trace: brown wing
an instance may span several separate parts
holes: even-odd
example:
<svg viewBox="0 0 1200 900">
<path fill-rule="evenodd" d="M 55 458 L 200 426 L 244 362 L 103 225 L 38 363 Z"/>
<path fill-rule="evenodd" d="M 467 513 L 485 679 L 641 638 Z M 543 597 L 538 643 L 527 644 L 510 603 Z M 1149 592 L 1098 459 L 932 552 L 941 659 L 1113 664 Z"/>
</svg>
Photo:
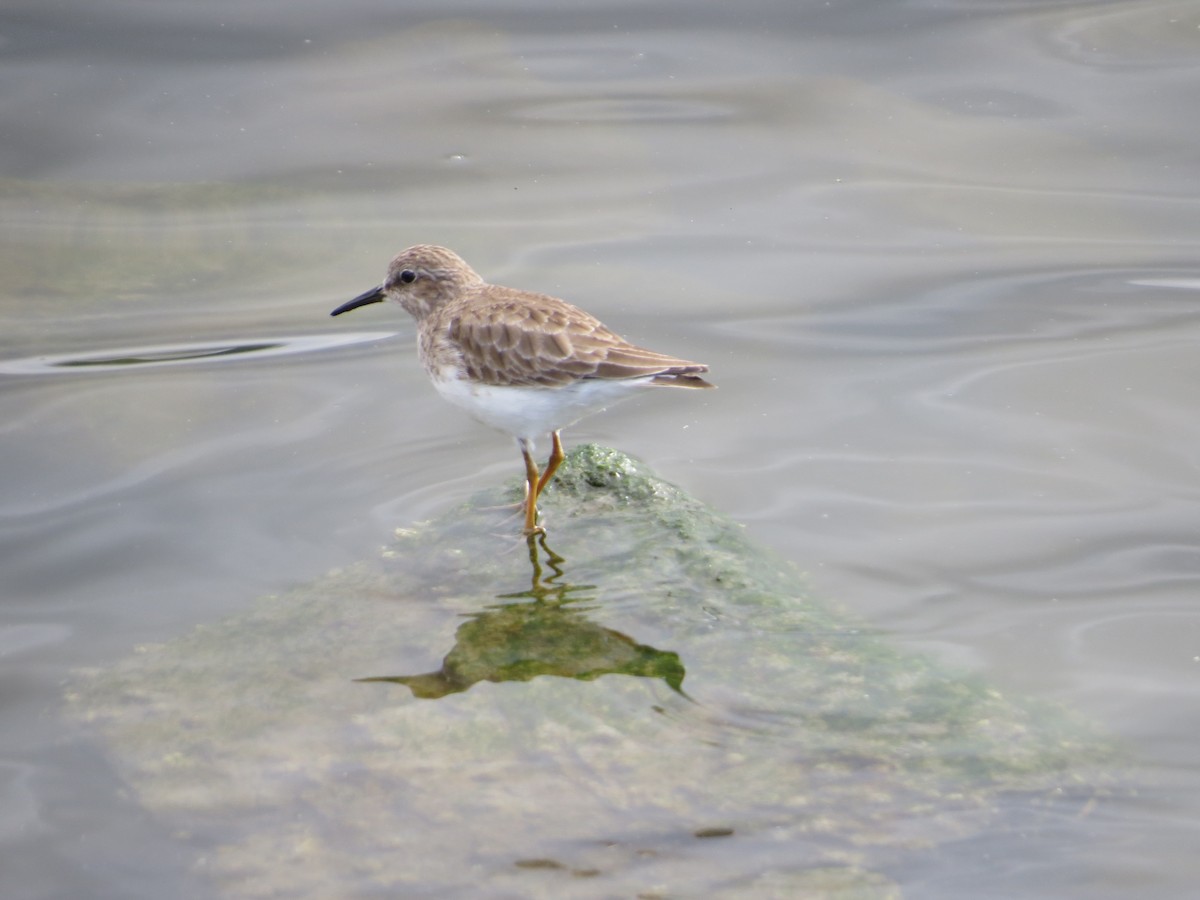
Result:
<svg viewBox="0 0 1200 900">
<path fill-rule="evenodd" d="M 707 366 L 672 357 L 629 344 L 589 314 L 554 297 L 488 285 L 483 288 L 486 300 L 478 292 L 445 309 L 448 338 L 460 347 L 469 376 L 487 384 L 554 387 L 582 379 L 627 379 L 655 376 L 653 383 L 689 387 L 712 387 L 697 375 L 708 370 Z"/>
</svg>

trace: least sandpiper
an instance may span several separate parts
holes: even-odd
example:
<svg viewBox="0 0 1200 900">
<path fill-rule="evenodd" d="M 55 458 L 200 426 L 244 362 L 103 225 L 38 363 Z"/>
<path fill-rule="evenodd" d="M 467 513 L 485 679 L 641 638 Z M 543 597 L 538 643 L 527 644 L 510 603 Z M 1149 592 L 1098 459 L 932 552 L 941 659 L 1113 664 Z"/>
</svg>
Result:
<svg viewBox="0 0 1200 900">
<path fill-rule="evenodd" d="M 537 521 L 537 500 L 564 457 L 559 431 L 588 414 L 629 396 L 643 386 L 713 388 L 699 376 L 708 366 L 658 353 L 628 343 L 586 312 L 556 297 L 489 284 L 455 253 L 441 246 L 415 245 L 392 258 L 384 282 L 334 309 L 332 316 L 387 299 L 397 302 L 417 320 L 419 358 L 438 393 L 479 421 L 515 437 L 525 463 L 524 534 L 542 533 Z M 552 452 L 541 474 L 533 457 L 535 439 L 547 434 L 552 438 Z"/>
</svg>

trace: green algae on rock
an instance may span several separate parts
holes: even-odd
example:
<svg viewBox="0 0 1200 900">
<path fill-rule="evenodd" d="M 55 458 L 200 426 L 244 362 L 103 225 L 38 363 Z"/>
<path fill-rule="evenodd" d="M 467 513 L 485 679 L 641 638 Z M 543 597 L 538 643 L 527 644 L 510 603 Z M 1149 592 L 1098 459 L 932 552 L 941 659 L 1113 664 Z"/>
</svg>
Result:
<svg viewBox="0 0 1200 900">
<path fill-rule="evenodd" d="M 988 829 L 1007 808 L 1081 811 L 1098 796 L 1110 750 L 1092 731 L 1057 707 L 1018 701 L 925 657 L 897 649 L 845 612 L 813 600 L 793 569 L 747 539 L 742 529 L 617 451 L 587 445 L 572 452 L 542 500 L 549 536 L 540 545 L 515 537 L 511 489 L 487 492 L 440 518 L 403 531 L 382 555 L 191 633 L 79 678 L 70 691 L 70 712 L 99 732 L 140 803 L 197 844 L 197 867 L 236 896 L 353 896 L 374 893 L 485 891 L 535 897 L 632 895 L 651 892 L 719 895 L 721 885 L 805 884 L 815 877 L 856 884 L 870 896 L 892 896 L 895 886 L 872 871 L 888 860 Z M 742 853 L 712 854 L 715 834 Z"/>
</svg>

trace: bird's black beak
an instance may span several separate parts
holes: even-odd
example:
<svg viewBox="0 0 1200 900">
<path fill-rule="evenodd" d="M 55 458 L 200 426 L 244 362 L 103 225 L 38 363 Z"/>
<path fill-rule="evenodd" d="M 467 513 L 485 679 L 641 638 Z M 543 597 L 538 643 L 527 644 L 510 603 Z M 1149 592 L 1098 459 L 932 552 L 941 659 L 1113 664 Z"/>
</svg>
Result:
<svg viewBox="0 0 1200 900">
<path fill-rule="evenodd" d="M 333 310 L 330 315 L 335 316 L 363 306 L 383 301 L 385 297 L 383 286 L 379 286 L 367 291 Z"/>
</svg>

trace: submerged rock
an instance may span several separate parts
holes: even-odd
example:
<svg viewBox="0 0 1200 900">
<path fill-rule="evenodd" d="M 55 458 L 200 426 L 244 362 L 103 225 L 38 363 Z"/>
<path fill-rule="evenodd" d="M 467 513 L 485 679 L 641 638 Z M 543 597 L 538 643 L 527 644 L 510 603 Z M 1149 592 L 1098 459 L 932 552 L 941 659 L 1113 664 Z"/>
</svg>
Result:
<svg viewBox="0 0 1200 900">
<path fill-rule="evenodd" d="M 770 885 L 841 884 L 863 896 L 892 896 L 895 887 L 878 871 L 902 856 L 999 826 L 1002 809 L 1079 811 L 1094 801 L 1109 747 L 1063 710 L 1007 698 L 983 682 L 893 646 L 846 613 L 812 599 L 794 570 L 748 540 L 739 527 L 614 450 L 589 445 L 573 451 L 542 499 L 549 537 L 528 543 L 517 536 L 513 490 L 488 492 L 437 520 L 401 532 L 380 557 L 254 606 L 248 611 L 79 678 L 69 691 L 70 711 L 99 732 L 141 803 L 197 845 L 197 867 L 235 896 L 352 896 L 475 891 L 513 896 L 758 895 Z"/>
</svg>

